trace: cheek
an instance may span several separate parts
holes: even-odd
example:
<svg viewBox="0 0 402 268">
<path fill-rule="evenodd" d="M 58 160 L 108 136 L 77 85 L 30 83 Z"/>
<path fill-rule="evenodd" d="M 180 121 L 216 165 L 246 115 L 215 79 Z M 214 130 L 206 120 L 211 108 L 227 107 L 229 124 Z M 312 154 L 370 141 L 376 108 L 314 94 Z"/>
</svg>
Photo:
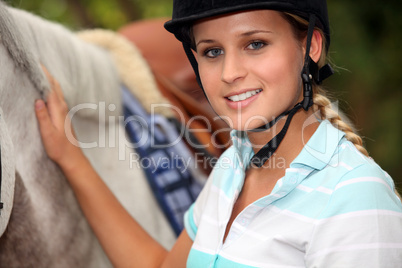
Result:
<svg viewBox="0 0 402 268">
<path fill-rule="evenodd" d="M 201 64 L 199 64 L 199 72 L 202 85 L 205 92 L 209 100 L 213 99 L 212 96 L 216 93 L 216 89 L 218 85 L 219 80 L 219 74 L 217 71 L 210 67 L 206 67 L 205 65 Z"/>
<path fill-rule="evenodd" d="M 279 87 L 279 91 L 281 89 L 287 91 L 291 90 L 292 91 L 297 90 L 299 84 L 300 78 L 300 74 L 302 69 L 303 63 L 302 53 L 297 50 L 293 49 L 294 50 L 288 49 L 284 51 L 296 51 L 291 54 L 281 51 L 281 53 L 278 52 L 275 57 L 272 57 L 264 62 L 264 65 L 258 64 L 256 70 L 259 74 L 265 76 L 268 83 L 274 84 Z"/>
<path fill-rule="evenodd" d="M 260 64 L 256 65 L 255 72 L 260 79 L 263 80 L 267 88 L 266 88 L 270 95 L 276 99 L 282 97 L 289 98 L 288 94 L 294 94 L 297 89 L 298 80 L 299 72 L 297 67 L 295 67 L 295 61 L 289 61 L 286 59 L 282 58 L 273 60 L 263 65 Z"/>
<path fill-rule="evenodd" d="M 293 50 L 288 49 L 285 51 L 278 51 L 274 57 L 271 57 L 262 64 L 255 65 L 259 67 L 253 69 L 258 73 L 258 77 L 264 81 L 266 88 L 264 95 L 265 97 L 265 102 L 272 107 L 272 112 L 277 115 L 293 107 L 298 101 L 302 93 L 302 88 L 300 75 L 303 64 L 302 54 L 298 51 L 294 52 L 291 54 L 284 52 Z"/>
</svg>

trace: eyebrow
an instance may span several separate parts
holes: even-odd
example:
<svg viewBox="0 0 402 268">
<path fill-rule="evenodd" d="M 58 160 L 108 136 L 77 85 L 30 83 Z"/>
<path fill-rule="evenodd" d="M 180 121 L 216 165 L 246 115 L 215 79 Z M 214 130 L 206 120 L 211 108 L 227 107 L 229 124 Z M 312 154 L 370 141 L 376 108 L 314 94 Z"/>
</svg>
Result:
<svg viewBox="0 0 402 268">
<path fill-rule="evenodd" d="M 252 30 L 254 31 L 250 31 L 240 34 L 240 36 L 250 36 L 254 34 L 261 33 L 267 33 L 271 34 L 273 33 L 272 31 L 264 30 Z"/>
<path fill-rule="evenodd" d="M 272 31 L 264 30 L 255 30 L 246 32 L 240 34 L 239 36 L 249 36 L 260 33 L 267 33 L 271 34 L 273 33 Z M 211 43 L 215 42 L 214 40 L 210 39 L 206 39 L 204 40 L 200 40 L 200 41 L 196 43 L 196 47 L 197 46 L 201 43 Z"/>
<path fill-rule="evenodd" d="M 206 44 L 216 42 L 214 40 L 210 39 L 206 39 L 204 40 L 200 40 L 200 41 L 196 43 L 196 47 L 197 46 L 201 43 L 208 43 Z"/>
</svg>

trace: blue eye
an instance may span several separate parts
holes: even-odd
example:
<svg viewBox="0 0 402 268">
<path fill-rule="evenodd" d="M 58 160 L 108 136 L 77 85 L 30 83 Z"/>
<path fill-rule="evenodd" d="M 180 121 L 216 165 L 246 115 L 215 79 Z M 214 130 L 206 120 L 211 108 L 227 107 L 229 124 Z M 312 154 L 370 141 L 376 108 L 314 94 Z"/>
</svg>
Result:
<svg viewBox="0 0 402 268">
<path fill-rule="evenodd" d="M 219 55 L 223 54 L 223 50 L 218 48 L 215 48 L 207 50 L 204 52 L 205 57 L 206 56 L 212 58 L 218 57 Z"/>
<path fill-rule="evenodd" d="M 265 43 L 260 41 L 253 41 L 255 42 L 250 43 L 247 48 L 254 50 L 256 50 L 260 49 L 265 46 Z"/>
</svg>

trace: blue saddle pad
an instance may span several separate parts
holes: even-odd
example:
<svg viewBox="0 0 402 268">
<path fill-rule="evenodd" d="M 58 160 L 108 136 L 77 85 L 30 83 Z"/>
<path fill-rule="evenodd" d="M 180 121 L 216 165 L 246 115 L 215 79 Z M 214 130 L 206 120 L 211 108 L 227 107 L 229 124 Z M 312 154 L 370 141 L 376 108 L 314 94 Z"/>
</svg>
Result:
<svg viewBox="0 0 402 268">
<path fill-rule="evenodd" d="M 193 158 L 190 152 L 182 138 L 177 128 L 177 123 L 158 114 L 150 114 L 145 111 L 140 103 L 124 86 L 122 90 L 125 122 L 126 131 L 135 150 L 139 156 L 139 160 L 153 193 L 176 235 L 180 234 L 183 228 L 183 218 L 184 214 L 197 197 L 203 187 L 203 183 L 191 172 L 190 163 L 189 159 Z"/>
</svg>

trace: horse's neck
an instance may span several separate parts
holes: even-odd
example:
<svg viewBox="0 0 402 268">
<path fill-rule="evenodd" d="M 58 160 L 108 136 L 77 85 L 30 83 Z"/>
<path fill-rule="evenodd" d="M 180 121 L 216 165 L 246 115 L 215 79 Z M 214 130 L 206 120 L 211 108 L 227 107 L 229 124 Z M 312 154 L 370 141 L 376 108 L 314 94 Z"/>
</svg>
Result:
<svg viewBox="0 0 402 268">
<path fill-rule="evenodd" d="M 84 42 L 77 38 L 74 33 L 62 26 L 42 19 L 36 16 L 21 10 L 15 9 L 10 9 L 20 31 L 24 33 L 25 39 L 32 54 L 35 55 L 37 61 L 44 65 L 56 79 L 60 84 L 63 90 L 66 100 L 70 107 L 85 103 L 99 104 L 101 102 L 105 102 L 106 107 L 112 103 L 116 105 L 120 103 L 120 96 L 118 86 L 120 82 L 110 55 L 106 51 L 99 47 Z M 99 112 L 89 109 L 84 109 L 79 113 L 83 116 L 97 116 Z M 120 107 L 117 106 L 116 113 L 121 112 Z"/>
<path fill-rule="evenodd" d="M 47 83 L 40 68 L 40 63 L 44 64 L 49 70 L 61 83 L 68 101 L 74 105 L 82 99 L 88 99 L 97 100 L 96 85 L 84 87 L 85 75 L 83 71 L 88 65 L 97 66 L 96 60 L 100 66 L 103 58 L 108 58 L 103 56 L 99 60 L 92 58 L 90 49 L 74 40 L 73 34 L 49 22 L 44 21 L 25 12 L 9 8 L 10 24 L 4 25 L 11 35 L 2 35 L 0 42 L 0 68 L 1 72 L 0 83 L 0 106 L 4 111 L 0 127 L 2 150 L 3 188 L 7 194 L 2 189 L 2 200 L 6 209 L 1 212 L 0 228 L 1 246 L 8 245 L 1 234 L 6 225 L 14 201 L 22 205 L 11 214 L 11 219 L 26 208 L 31 213 L 23 215 L 23 220 L 31 224 L 22 226 L 17 220 L 13 220 L 13 226 L 8 228 L 7 238 L 28 235 L 34 231 L 40 239 L 29 241 L 25 240 L 23 244 L 26 249 L 33 248 L 42 248 L 50 254 L 55 255 L 60 244 L 71 239 L 81 239 L 91 243 L 95 240 L 87 225 L 77 226 L 76 222 L 83 222 L 83 217 L 73 194 L 61 172 L 53 162 L 48 159 L 42 145 L 34 112 L 34 100 L 41 97 L 41 83 Z M 0 251 L 0 263 L 10 266 L 8 262 L 2 262 L 4 258 L 17 260 L 26 250 L 11 250 L 11 254 Z M 86 246 L 79 246 L 70 262 L 77 258 L 82 262 L 85 258 Z M 20 189 L 13 195 L 12 181 L 8 177 L 15 178 L 14 174 L 19 174 L 20 182 Z M 10 53 L 10 45 L 12 41 L 18 41 L 18 48 Z M 93 252 L 101 252 L 100 247 L 93 243 Z M 85 59 L 81 59 L 76 55 L 84 55 L 89 63 L 85 66 Z M 35 266 L 55 266 L 45 265 L 38 260 Z M 9 140 L 3 134 L 6 128 L 9 134 Z M 112 64 L 108 63 L 105 68 L 112 68 Z M 45 263 L 50 260 L 44 256 Z M 70 234 L 76 234 L 77 238 L 73 237 Z M 87 79 L 94 80 L 94 76 Z M 10 39 L 5 42 L 6 36 Z M 7 151 L 9 146 L 14 147 Z M 80 51 L 81 46 L 84 51 Z"/>
<path fill-rule="evenodd" d="M 7 127 L 11 137 L 9 143 L 14 145 L 15 158 L 10 154 L 2 158 L 15 161 L 15 166 L 23 179 L 25 186 L 31 195 L 35 197 L 36 206 L 43 208 L 36 211 L 46 211 L 47 206 L 53 206 L 51 199 L 57 200 L 57 196 L 53 196 L 51 192 L 43 194 L 48 186 L 58 184 L 56 195 L 68 188 L 64 180 L 56 181 L 55 177 L 63 177 L 55 165 L 47 158 L 42 146 L 37 124 L 34 113 L 34 100 L 41 97 L 40 83 L 47 83 L 39 66 L 44 64 L 60 83 L 64 91 L 67 101 L 71 107 L 80 103 L 93 103 L 97 104 L 103 100 L 108 103 L 112 102 L 117 106 L 120 102 L 118 90 L 118 80 L 111 61 L 106 52 L 80 41 L 75 35 L 63 27 L 47 21 L 26 12 L 11 8 L 4 9 L 4 5 L 0 3 L 0 10 L 4 20 L 7 16 L 8 22 L 2 25 L 2 34 L 8 31 L 9 35 L 3 34 L 0 41 L 0 69 L 2 73 L 0 81 L 0 106 L 3 110 L 3 123 L 0 127 Z M 98 111 L 93 109 L 83 109 L 88 114 L 80 113 L 98 120 Z M 9 46 L 15 42 L 15 47 Z M 7 142 L 3 138 L 1 142 Z M 7 183 L 4 179 L 3 185 Z"/>
</svg>

